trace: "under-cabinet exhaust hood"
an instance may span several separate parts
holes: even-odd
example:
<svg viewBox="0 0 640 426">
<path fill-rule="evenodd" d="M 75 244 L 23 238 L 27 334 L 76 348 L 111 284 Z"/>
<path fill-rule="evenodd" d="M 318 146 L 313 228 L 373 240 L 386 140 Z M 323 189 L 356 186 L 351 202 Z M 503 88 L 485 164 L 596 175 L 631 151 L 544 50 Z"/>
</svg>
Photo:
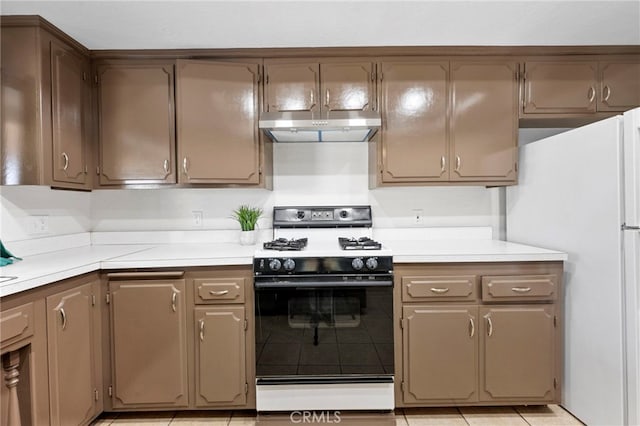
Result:
<svg viewBox="0 0 640 426">
<path fill-rule="evenodd" d="M 286 112 L 271 112 L 263 113 L 259 122 L 259 127 L 275 142 L 365 142 L 370 140 L 381 126 L 381 119 L 378 113 L 370 111 L 333 111 L 325 112 L 290 111 Z"/>
</svg>

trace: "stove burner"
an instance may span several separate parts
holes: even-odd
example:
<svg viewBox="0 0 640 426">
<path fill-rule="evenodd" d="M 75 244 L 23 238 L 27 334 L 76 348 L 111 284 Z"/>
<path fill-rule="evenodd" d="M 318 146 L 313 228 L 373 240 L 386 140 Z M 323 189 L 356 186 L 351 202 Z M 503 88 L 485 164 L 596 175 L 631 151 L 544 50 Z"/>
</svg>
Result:
<svg viewBox="0 0 640 426">
<path fill-rule="evenodd" d="M 338 237 L 339 243 L 343 250 L 381 250 L 382 244 L 367 237 L 356 238 L 352 238 Z"/>
<path fill-rule="evenodd" d="M 295 239 L 278 238 L 278 239 L 268 242 L 263 243 L 263 248 L 268 250 L 289 251 L 300 251 L 307 246 L 307 238 Z"/>
</svg>

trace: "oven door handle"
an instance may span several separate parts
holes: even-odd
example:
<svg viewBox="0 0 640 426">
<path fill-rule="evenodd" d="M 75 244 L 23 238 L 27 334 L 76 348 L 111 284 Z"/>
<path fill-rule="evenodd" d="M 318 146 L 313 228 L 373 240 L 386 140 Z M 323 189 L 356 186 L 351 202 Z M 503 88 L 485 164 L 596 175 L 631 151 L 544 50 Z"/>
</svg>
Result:
<svg viewBox="0 0 640 426">
<path fill-rule="evenodd" d="M 379 287 L 393 287 L 393 280 L 382 280 L 380 281 L 368 281 L 356 282 L 334 281 L 295 282 L 287 282 L 286 284 L 275 282 L 255 282 L 254 286 L 257 289 L 300 289 L 323 288 L 356 288 Z"/>
</svg>

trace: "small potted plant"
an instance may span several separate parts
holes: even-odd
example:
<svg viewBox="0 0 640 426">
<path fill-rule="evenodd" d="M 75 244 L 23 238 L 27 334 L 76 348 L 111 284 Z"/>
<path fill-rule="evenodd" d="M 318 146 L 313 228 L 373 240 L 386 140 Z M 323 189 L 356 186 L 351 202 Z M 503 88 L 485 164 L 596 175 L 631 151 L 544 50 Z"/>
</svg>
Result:
<svg viewBox="0 0 640 426">
<path fill-rule="evenodd" d="M 245 245 L 253 245 L 256 241 L 256 233 L 255 228 L 258 220 L 261 216 L 263 212 L 261 208 L 248 206 L 249 205 L 240 205 L 233 213 L 234 217 L 239 223 L 241 227 L 240 240 L 240 244 Z"/>
</svg>

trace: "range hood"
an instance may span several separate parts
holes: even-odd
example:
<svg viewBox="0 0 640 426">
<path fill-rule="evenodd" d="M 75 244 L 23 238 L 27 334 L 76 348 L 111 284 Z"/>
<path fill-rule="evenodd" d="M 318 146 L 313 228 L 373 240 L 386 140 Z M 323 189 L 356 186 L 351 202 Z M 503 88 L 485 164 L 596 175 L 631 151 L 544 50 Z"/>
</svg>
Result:
<svg viewBox="0 0 640 426">
<path fill-rule="evenodd" d="M 365 142 L 370 140 L 381 126 L 381 119 L 378 113 L 370 111 L 331 111 L 327 112 L 290 111 L 286 112 L 271 112 L 263 113 L 259 121 L 259 128 L 275 142 Z"/>
</svg>

